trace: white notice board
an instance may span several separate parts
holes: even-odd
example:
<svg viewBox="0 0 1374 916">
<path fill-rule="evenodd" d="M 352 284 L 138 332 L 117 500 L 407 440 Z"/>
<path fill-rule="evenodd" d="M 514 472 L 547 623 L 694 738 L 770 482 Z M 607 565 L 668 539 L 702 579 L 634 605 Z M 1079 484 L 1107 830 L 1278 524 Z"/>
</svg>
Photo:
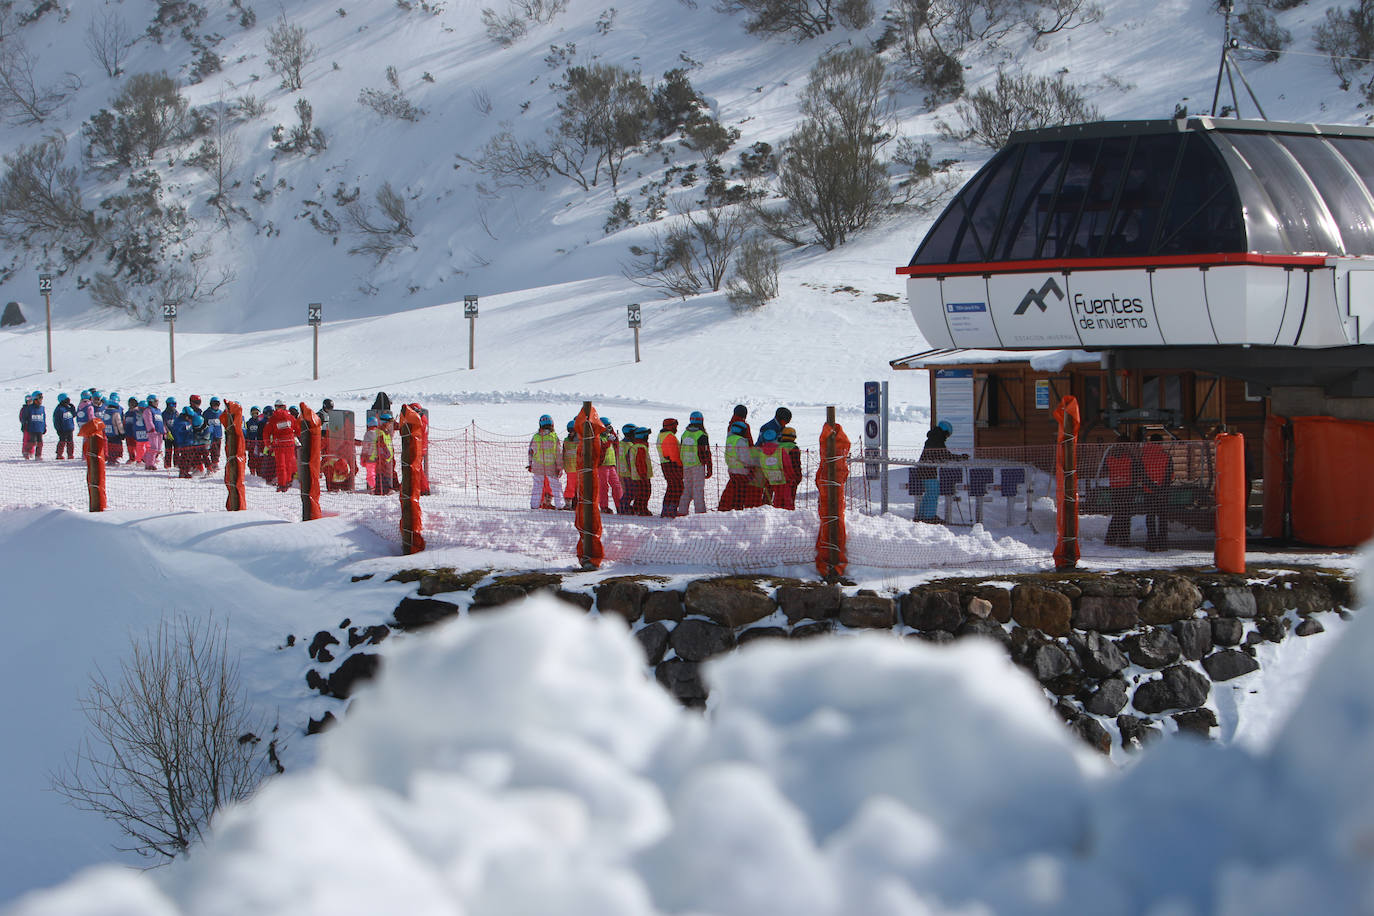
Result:
<svg viewBox="0 0 1374 916">
<path fill-rule="evenodd" d="M 955 452 L 972 454 L 974 446 L 975 404 L 974 399 L 973 369 L 935 369 L 935 404 L 934 415 L 935 423 L 945 419 L 953 426 L 953 432 L 948 440 L 948 448 Z"/>
</svg>

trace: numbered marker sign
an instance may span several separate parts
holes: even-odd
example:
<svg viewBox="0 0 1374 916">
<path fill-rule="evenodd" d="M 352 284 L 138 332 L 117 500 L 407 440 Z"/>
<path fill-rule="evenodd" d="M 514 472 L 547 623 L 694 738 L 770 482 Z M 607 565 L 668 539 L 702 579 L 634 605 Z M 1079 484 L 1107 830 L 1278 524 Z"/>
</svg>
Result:
<svg viewBox="0 0 1374 916">
<path fill-rule="evenodd" d="M 641 310 L 639 304 L 632 304 L 627 307 L 629 328 L 637 328 L 641 326 Z"/>
<path fill-rule="evenodd" d="M 318 325 L 322 323 L 322 303 L 312 303 L 308 305 L 308 324 L 313 325 Z"/>
<path fill-rule="evenodd" d="M 167 322 L 171 322 L 175 320 L 177 316 L 177 306 L 174 304 L 164 304 L 162 308 L 163 319 Z"/>
<path fill-rule="evenodd" d="M 39 290 L 41 294 L 49 294 L 52 290 L 52 275 L 48 274 L 40 274 L 39 281 Z"/>
<path fill-rule="evenodd" d="M 478 296 L 469 295 L 464 297 L 464 317 L 473 318 L 477 317 L 478 313 Z"/>
</svg>

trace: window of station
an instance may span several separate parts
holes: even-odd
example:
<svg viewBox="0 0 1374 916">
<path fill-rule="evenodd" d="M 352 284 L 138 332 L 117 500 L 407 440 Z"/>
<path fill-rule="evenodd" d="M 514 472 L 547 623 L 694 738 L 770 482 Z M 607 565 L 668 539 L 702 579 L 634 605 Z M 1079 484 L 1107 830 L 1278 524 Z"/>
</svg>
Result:
<svg viewBox="0 0 1374 916">
<path fill-rule="evenodd" d="M 1085 374 L 1080 377 L 1081 381 L 1079 398 L 1081 423 L 1086 428 L 1096 423 L 1101 415 L 1105 405 L 1105 383 L 1102 374 Z"/>
<path fill-rule="evenodd" d="M 1022 379 L 1019 374 L 1001 373 L 975 373 L 974 385 L 975 425 L 980 428 L 1011 427 L 1018 426 L 1022 423 L 1021 412 Z"/>
<path fill-rule="evenodd" d="M 1181 374 L 1163 374 L 1161 375 L 1143 375 L 1141 381 L 1141 395 L 1140 404 L 1141 408 L 1172 410 L 1179 412 L 1180 417 L 1185 416 L 1184 389 Z"/>
</svg>

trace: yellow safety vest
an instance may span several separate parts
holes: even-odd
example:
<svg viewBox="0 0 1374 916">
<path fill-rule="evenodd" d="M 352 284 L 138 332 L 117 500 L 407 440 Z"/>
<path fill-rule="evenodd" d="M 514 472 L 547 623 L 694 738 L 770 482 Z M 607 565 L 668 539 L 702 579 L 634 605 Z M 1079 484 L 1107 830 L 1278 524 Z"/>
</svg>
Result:
<svg viewBox="0 0 1374 916">
<path fill-rule="evenodd" d="M 538 432 L 532 438 L 529 453 L 531 467 L 556 467 L 559 450 L 559 440 L 555 432 Z"/>
<path fill-rule="evenodd" d="M 565 471 L 571 474 L 576 472 L 578 468 L 579 442 L 574 436 L 568 436 L 563 443 L 563 463 Z"/>
<path fill-rule="evenodd" d="M 785 458 L 783 449 L 780 445 L 771 455 L 761 449 L 757 450 L 761 468 L 768 483 L 776 486 L 785 483 Z"/>
<path fill-rule="evenodd" d="M 600 437 L 601 441 L 605 447 L 605 451 L 601 463 L 602 466 L 617 466 L 619 449 L 614 435 L 608 432 L 603 432 Z"/>
<path fill-rule="evenodd" d="M 726 450 L 725 455 L 728 473 L 739 474 L 747 473 L 748 465 L 740 458 L 738 444 L 748 441 L 741 435 L 736 433 L 727 437 L 725 446 Z"/>
<path fill-rule="evenodd" d="M 701 464 L 699 453 L 698 441 L 705 433 L 704 429 L 688 427 L 683 433 L 680 440 L 680 448 L 683 467 L 693 467 Z"/>
<path fill-rule="evenodd" d="M 647 460 L 648 456 L 648 443 L 636 442 L 628 444 L 627 471 L 630 480 L 653 479 L 653 463 Z M 641 451 L 646 455 L 645 465 L 647 469 L 647 473 L 642 478 L 638 469 L 638 455 Z"/>
</svg>

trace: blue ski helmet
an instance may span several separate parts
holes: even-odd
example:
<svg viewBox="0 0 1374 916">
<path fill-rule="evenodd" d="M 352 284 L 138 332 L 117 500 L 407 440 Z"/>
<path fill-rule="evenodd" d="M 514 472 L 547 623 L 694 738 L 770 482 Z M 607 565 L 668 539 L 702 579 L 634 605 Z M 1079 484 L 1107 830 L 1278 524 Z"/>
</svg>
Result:
<svg viewBox="0 0 1374 916">
<path fill-rule="evenodd" d="M 58 396 L 58 402 L 61 403 L 65 402 L 69 400 L 69 396 L 65 393 L 60 393 Z"/>
<path fill-rule="evenodd" d="M 695 423 L 699 424 L 704 422 L 704 415 L 699 411 L 692 411 L 689 416 L 689 423 Z"/>
<path fill-rule="evenodd" d="M 573 419 L 567 422 L 567 431 L 571 433 L 575 431 L 576 423 Z"/>
<path fill-rule="evenodd" d="M 41 391 L 34 391 L 30 396 L 35 399 L 39 399 L 43 396 Z"/>
<path fill-rule="evenodd" d="M 148 408 L 148 403 L 146 399 L 137 401 L 137 406 L 140 408 Z"/>
<path fill-rule="evenodd" d="M 178 403 L 176 397 L 169 396 L 167 399 L 167 404 L 170 406 L 174 406 Z"/>
<path fill-rule="evenodd" d="M 774 428 L 769 427 L 769 428 L 764 429 L 760 437 L 761 440 L 767 442 L 772 442 L 777 440 L 778 434 Z"/>
<path fill-rule="evenodd" d="M 621 431 L 622 435 L 627 437 L 631 436 L 636 428 L 634 424 L 628 423 L 621 427 Z"/>
<path fill-rule="evenodd" d="M 106 399 L 108 401 L 112 403 L 118 403 L 120 398 L 119 394 L 115 392 L 111 392 Z"/>
<path fill-rule="evenodd" d="M 952 433 L 953 428 L 951 423 L 947 420 L 942 420 L 937 423 L 937 428 L 947 433 Z"/>
<path fill-rule="evenodd" d="M 540 428 L 547 426 L 552 428 L 553 424 L 552 417 L 546 414 L 539 417 L 538 423 Z"/>
<path fill-rule="evenodd" d="M 201 415 L 192 413 L 191 416 L 192 417 L 191 421 L 193 428 L 199 429 L 205 422 L 204 418 Z"/>
</svg>

